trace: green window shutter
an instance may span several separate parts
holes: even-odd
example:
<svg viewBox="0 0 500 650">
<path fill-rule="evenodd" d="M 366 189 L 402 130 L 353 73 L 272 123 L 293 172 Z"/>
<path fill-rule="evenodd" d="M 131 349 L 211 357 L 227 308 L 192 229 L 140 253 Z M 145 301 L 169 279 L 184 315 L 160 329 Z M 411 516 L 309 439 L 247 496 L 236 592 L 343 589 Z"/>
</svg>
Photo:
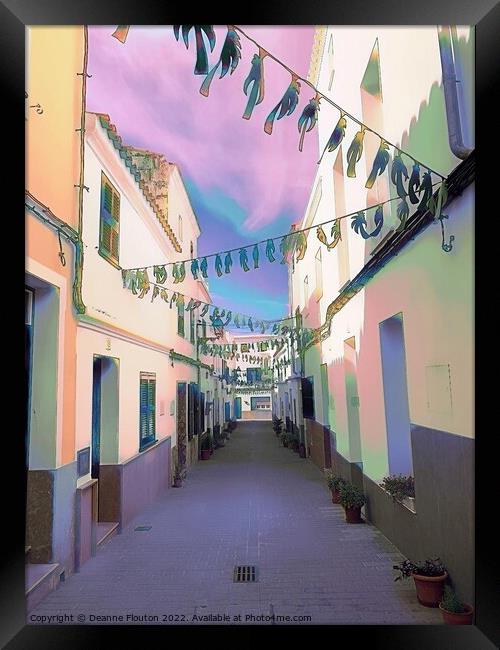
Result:
<svg viewBox="0 0 500 650">
<path fill-rule="evenodd" d="M 148 437 L 148 381 L 141 378 L 140 383 L 140 437 L 142 441 Z"/>
<path fill-rule="evenodd" d="M 140 378 L 140 450 L 156 439 L 156 375 L 149 373 L 141 373 Z"/>
<path fill-rule="evenodd" d="M 149 415 L 148 420 L 148 437 L 155 437 L 155 423 L 156 401 L 156 381 L 151 378 L 148 382 L 148 411 Z"/>
<path fill-rule="evenodd" d="M 109 258 L 118 263 L 119 255 L 119 231 L 120 209 L 120 195 L 103 172 L 101 172 L 101 196 L 100 219 L 100 233 L 99 250 L 104 256 Z"/>
</svg>

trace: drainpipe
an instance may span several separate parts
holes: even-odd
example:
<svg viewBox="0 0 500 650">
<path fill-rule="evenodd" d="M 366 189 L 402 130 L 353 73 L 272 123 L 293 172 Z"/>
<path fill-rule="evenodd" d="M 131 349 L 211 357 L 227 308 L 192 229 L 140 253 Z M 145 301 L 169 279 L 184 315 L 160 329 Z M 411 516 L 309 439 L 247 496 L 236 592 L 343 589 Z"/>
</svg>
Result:
<svg viewBox="0 0 500 650">
<path fill-rule="evenodd" d="M 463 160 L 467 158 L 472 151 L 464 145 L 460 117 L 458 96 L 457 89 L 457 82 L 455 64 L 452 50 L 451 31 L 449 26 L 438 26 L 438 37 L 442 71 L 443 84 L 447 117 L 449 144 L 454 155 Z"/>
<path fill-rule="evenodd" d="M 78 201 L 78 238 L 75 242 L 75 274 L 73 286 L 73 303 L 78 314 L 84 314 L 86 310 L 82 295 L 82 283 L 83 263 L 84 257 L 82 235 L 83 213 L 83 192 L 85 188 L 84 183 L 84 163 L 85 141 L 86 98 L 87 74 L 88 52 L 88 28 L 84 25 L 84 48 L 83 69 L 81 73 L 76 74 L 82 77 L 81 110 L 80 127 L 75 131 L 80 132 L 79 179 L 78 185 L 74 186 L 79 188 Z"/>
</svg>

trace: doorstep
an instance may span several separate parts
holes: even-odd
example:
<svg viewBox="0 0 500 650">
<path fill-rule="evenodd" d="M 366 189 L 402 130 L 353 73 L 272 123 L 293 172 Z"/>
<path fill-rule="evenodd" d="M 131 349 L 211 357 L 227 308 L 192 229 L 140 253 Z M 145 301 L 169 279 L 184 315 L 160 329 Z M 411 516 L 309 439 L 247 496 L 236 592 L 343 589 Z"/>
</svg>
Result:
<svg viewBox="0 0 500 650">
<path fill-rule="evenodd" d="M 97 548 L 99 548 L 107 542 L 113 537 L 117 534 L 119 523 L 117 522 L 97 522 L 96 526 L 96 530 Z"/>
<path fill-rule="evenodd" d="M 27 611 L 30 611 L 40 603 L 47 594 L 56 589 L 64 578 L 64 570 L 62 566 L 57 563 L 47 564 L 34 564 L 26 563 L 25 580 L 25 592 Z"/>
</svg>

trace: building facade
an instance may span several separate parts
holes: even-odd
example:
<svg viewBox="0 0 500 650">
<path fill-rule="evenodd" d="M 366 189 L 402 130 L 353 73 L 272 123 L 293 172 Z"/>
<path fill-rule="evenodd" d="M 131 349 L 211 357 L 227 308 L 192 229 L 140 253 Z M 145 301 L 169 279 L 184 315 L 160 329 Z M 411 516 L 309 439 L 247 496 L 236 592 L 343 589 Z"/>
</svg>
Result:
<svg viewBox="0 0 500 650">
<path fill-rule="evenodd" d="M 25 307 L 27 406 L 25 434 L 26 438 L 27 507 L 26 514 L 26 587 L 28 608 L 34 607 L 44 595 L 75 570 L 74 551 L 75 536 L 74 507 L 77 473 L 75 453 L 76 387 L 76 313 L 82 308 L 77 261 L 81 254 L 80 224 L 82 192 L 82 162 L 83 144 L 81 132 L 85 91 L 86 35 L 84 27 L 54 27 L 37 26 L 26 29 L 26 186 L 25 206 L 26 252 Z"/>
<path fill-rule="evenodd" d="M 316 227 L 308 231 L 306 258 L 289 266 L 291 315 L 298 307 L 304 326 L 313 330 L 313 338 L 294 356 L 302 378 L 294 380 L 292 369 L 278 395 L 276 408 L 292 417 L 294 399 L 302 411 L 294 420 L 303 424 L 307 452 L 320 469 L 332 465 L 335 471 L 364 489 L 368 499 L 364 514 L 407 556 L 417 560 L 439 555 L 444 561 L 461 597 L 473 602 L 473 465 L 474 461 L 473 396 L 474 143 L 473 138 L 473 31 L 468 28 L 356 28 L 330 27 L 317 30 L 309 77 L 319 90 L 397 146 L 448 178 L 447 220 L 435 220 L 424 211 L 409 219 L 401 237 L 395 200 L 384 205 L 384 222 L 378 237 L 364 239 L 351 226 L 351 218 L 338 219 L 338 243 L 328 248 L 316 237 Z M 372 132 L 365 133 L 363 153 L 356 166 L 355 177 L 347 177 L 346 151 L 359 126 L 348 119 L 344 141 L 331 153 L 324 148 L 340 115 L 336 108 L 323 101 L 318 118 L 318 169 L 301 228 L 306 228 L 386 202 L 397 195 L 390 178 L 394 150 L 385 171 L 368 190 L 365 185 L 381 140 Z M 413 475 L 415 480 L 415 511 L 393 501 L 378 484 L 389 474 Z M 410 158 L 404 160 L 411 174 Z"/>
</svg>

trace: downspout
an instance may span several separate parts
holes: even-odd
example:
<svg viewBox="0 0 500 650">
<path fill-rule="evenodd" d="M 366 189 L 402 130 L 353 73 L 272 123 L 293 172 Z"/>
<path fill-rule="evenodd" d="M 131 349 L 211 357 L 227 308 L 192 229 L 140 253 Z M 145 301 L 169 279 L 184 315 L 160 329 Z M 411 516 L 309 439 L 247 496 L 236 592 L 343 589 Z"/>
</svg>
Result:
<svg viewBox="0 0 500 650">
<path fill-rule="evenodd" d="M 80 131 L 80 169 L 78 186 L 78 224 L 77 231 L 78 237 L 75 243 L 75 276 L 73 286 L 73 302 L 78 314 L 85 314 L 86 308 L 82 296 L 82 283 L 83 263 L 84 257 L 82 236 L 83 210 L 84 175 L 85 131 L 86 105 L 86 97 L 88 50 L 88 28 L 85 24 L 84 29 L 84 48 L 83 69 L 81 73 L 76 74 L 82 77 L 81 111 L 80 126 L 76 131 Z"/>
<path fill-rule="evenodd" d="M 450 148 L 454 155 L 463 160 L 467 158 L 472 151 L 464 145 L 460 118 L 459 103 L 458 99 L 456 71 L 452 48 L 451 35 L 451 31 L 449 26 L 438 26 L 438 37 L 440 53 L 442 72 L 443 85 L 447 117 L 448 133 Z"/>
</svg>

